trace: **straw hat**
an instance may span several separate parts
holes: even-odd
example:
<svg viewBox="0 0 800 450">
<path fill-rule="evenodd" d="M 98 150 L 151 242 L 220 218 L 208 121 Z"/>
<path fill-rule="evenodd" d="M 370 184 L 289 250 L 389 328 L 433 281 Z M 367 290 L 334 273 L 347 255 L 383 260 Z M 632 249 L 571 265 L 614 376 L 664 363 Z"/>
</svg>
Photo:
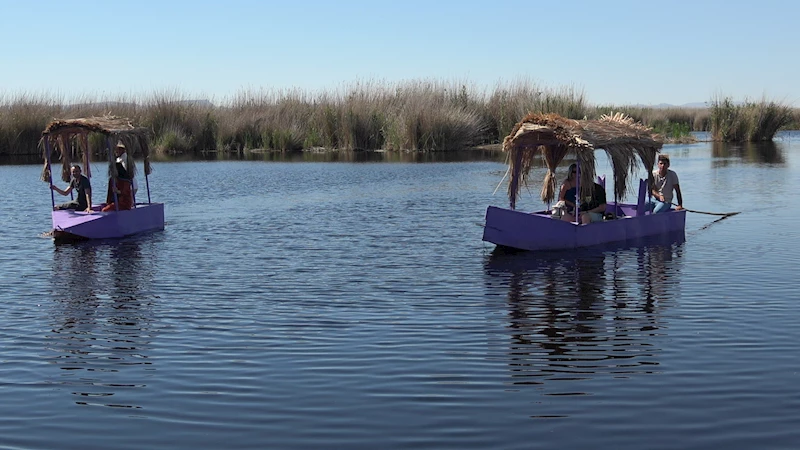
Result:
<svg viewBox="0 0 800 450">
<path fill-rule="evenodd" d="M 122 140 L 119 140 L 116 146 L 116 148 L 119 148 L 126 149 L 126 147 Z"/>
</svg>

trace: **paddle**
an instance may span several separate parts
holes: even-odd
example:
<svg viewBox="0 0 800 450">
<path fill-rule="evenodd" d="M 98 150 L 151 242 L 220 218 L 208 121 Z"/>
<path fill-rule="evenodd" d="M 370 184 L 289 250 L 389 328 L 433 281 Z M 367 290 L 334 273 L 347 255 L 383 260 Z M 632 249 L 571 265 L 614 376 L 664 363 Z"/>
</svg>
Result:
<svg viewBox="0 0 800 450">
<path fill-rule="evenodd" d="M 717 219 L 708 224 L 707 224 L 700 228 L 700 230 L 705 230 L 713 224 L 732 216 L 739 214 L 740 212 L 719 213 L 700 211 L 682 208 L 688 212 L 703 214 L 718 216 L 722 216 Z M 672 204 L 674 206 L 678 206 L 673 203 Z"/>
<path fill-rule="evenodd" d="M 695 213 L 711 215 L 729 217 L 738 214 L 742 212 L 739 212 L 719 213 L 711 212 L 700 211 L 683 208 L 684 211 Z M 674 206 L 678 206 L 677 204 L 671 203 Z"/>
</svg>

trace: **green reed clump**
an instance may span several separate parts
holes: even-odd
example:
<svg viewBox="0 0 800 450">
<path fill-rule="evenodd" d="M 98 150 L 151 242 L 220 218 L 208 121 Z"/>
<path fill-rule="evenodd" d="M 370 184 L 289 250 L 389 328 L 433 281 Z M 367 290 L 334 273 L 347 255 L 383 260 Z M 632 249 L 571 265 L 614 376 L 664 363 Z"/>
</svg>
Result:
<svg viewBox="0 0 800 450">
<path fill-rule="evenodd" d="M 734 142 L 751 142 L 772 140 L 777 131 L 791 124 L 794 118 L 792 109 L 785 105 L 763 99 L 759 102 L 746 101 L 741 104 L 734 103 L 730 97 L 719 97 L 714 99 L 711 104 L 711 129 L 712 137 L 715 141 Z"/>
<path fill-rule="evenodd" d="M 194 137 L 186 133 L 184 129 L 176 124 L 166 127 L 162 127 L 160 133 L 154 138 L 153 147 L 158 154 L 178 154 L 190 152 L 196 148 Z"/>
<path fill-rule="evenodd" d="M 511 86 L 504 86 L 498 85 L 488 98 L 484 110 L 484 119 L 488 126 L 491 142 L 502 142 L 503 138 L 509 134 L 514 125 L 532 110 L 542 92 L 535 84 L 519 82 Z"/>
<path fill-rule="evenodd" d="M 302 149 L 307 142 L 315 106 L 306 93 L 296 90 L 287 92 L 275 91 L 244 91 L 239 93 L 228 106 L 218 108 L 219 125 L 216 138 L 217 150 L 239 152 L 260 149 L 285 151 Z"/>
<path fill-rule="evenodd" d="M 597 119 L 602 115 L 607 114 L 611 111 L 624 113 L 635 120 L 655 129 L 672 131 L 676 123 L 681 125 L 673 130 L 677 132 L 686 127 L 690 131 L 708 131 L 710 127 L 710 114 L 708 108 L 656 107 L 621 105 L 600 105 L 592 108 L 586 118 Z"/>
<path fill-rule="evenodd" d="M 337 131 L 339 127 L 339 116 L 334 104 L 323 100 L 314 113 L 311 120 L 314 139 L 311 146 L 319 146 L 332 149 L 339 147 L 338 136 Z"/>
<path fill-rule="evenodd" d="M 273 129 L 265 131 L 262 135 L 262 147 L 269 149 L 283 151 L 295 151 L 302 150 L 304 147 L 305 140 L 303 132 L 301 130 L 294 128 L 289 128 L 285 129 Z"/>
<path fill-rule="evenodd" d="M 465 84 L 449 84 L 427 81 L 419 81 L 398 85 L 386 98 L 386 112 L 382 131 L 385 141 L 384 150 L 436 151 L 447 151 L 461 149 L 480 143 L 485 137 L 486 126 L 480 111 L 480 100 L 474 88 L 469 87 Z"/>
<path fill-rule="evenodd" d="M 339 148 L 347 150 L 371 150 L 383 148 L 384 137 L 381 131 L 385 120 L 384 113 L 387 103 L 385 88 L 371 84 L 355 83 L 333 98 L 334 104 L 338 110 L 336 136 Z"/>
<path fill-rule="evenodd" d="M 248 114 L 244 111 L 238 110 L 234 108 L 226 108 L 218 111 L 219 123 L 219 127 L 216 137 L 215 150 L 236 153 L 252 149 L 261 148 L 261 144 L 263 140 L 263 130 L 261 126 L 262 119 L 258 115 Z"/>
<path fill-rule="evenodd" d="M 214 149 L 216 145 L 216 137 L 218 126 L 215 106 L 207 101 L 187 98 L 176 91 L 157 92 L 153 97 L 141 101 L 141 108 L 136 108 L 136 102 L 128 114 L 114 114 L 135 119 L 137 124 L 152 129 L 154 137 L 154 146 L 156 151 L 162 153 L 183 153 L 187 152 L 196 153 Z"/>
<path fill-rule="evenodd" d="M 515 124 L 526 115 L 532 112 L 547 113 L 555 113 L 572 119 L 582 119 L 589 111 L 584 92 L 573 86 L 569 86 L 555 89 L 539 87 L 536 83 L 526 79 L 522 79 L 507 85 L 498 85 L 485 102 L 484 108 L 484 115 L 490 139 L 495 142 L 499 142 L 508 135 Z"/>
<path fill-rule="evenodd" d="M 683 143 L 696 142 L 696 138 L 691 133 L 691 126 L 687 123 L 676 123 L 667 121 L 665 122 L 657 122 L 654 124 L 650 125 L 656 133 L 660 134 L 664 138 L 665 142 L 672 143 Z"/>
</svg>

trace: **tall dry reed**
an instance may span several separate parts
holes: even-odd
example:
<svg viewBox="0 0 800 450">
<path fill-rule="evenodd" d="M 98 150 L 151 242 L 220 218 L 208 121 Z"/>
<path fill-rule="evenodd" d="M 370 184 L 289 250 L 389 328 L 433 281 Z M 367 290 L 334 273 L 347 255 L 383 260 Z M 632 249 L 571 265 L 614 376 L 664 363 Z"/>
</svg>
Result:
<svg viewBox="0 0 800 450">
<path fill-rule="evenodd" d="M 20 94 L 12 96 L 0 96 L 0 154 L 36 154 L 39 139 L 44 128 L 52 118 L 59 116 L 63 110 L 61 102 L 51 96 L 41 95 Z"/>
<path fill-rule="evenodd" d="M 67 103 L 53 95 L 0 95 L 0 154 L 37 154 L 37 143 L 42 130 L 52 118 L 71 118 L 111 114 L 130 118 L 134 123 L 152 129 L 155 151 L 163 154 L 182 153 L 196 154 L 208 152 L 291 151 L 316 148 L 351 150 L 376 150 L 429 152 L 457 150 L 481 144 L 499 143 L 519 120 L 530 112 L 555 113 L 574 119 L 595 118 L 612 111 L 623 112 L 667 135 L 681 136 L 693 131 L 715 130 L 719 139 L 770 139 L 779 128 L 798 122 L 797 116 L 785 106 L 769 103 L 734 105 L 728 98 L 717 101 L 709 108 L 656 108 L 636 106 L 589 105 L 582 89 L 571 86 L 555 88 L 543 87 L 528 78 L 499 84 L 492 89 L 479 89 L 474 84 L 462 81 L 414 80 L 398 82 L 369 81 L 346 84 L 336 89 L 320 92 L 300 90 L 244 90 L 217 104 L 189 97 L 175 90 L 157 92 L 148 97 L 123 96 L 97 99 L 86 97 Z"/>
</svg>

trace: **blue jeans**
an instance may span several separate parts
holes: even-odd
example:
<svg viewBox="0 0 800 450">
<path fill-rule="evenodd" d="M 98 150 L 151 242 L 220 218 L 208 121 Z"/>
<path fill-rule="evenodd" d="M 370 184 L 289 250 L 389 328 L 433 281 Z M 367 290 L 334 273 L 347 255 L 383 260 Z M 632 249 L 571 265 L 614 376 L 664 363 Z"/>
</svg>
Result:
<svg viewBox="0 0 800 450">
<path fill-rule="evenodd" d="M 654 214 L 668 211 L 672 208 L 670 203 L 663 202 L 656 200 L 652 201 L 648 201 L 646 205 L 647 210 L 651 211 Z"/>
</svg>

